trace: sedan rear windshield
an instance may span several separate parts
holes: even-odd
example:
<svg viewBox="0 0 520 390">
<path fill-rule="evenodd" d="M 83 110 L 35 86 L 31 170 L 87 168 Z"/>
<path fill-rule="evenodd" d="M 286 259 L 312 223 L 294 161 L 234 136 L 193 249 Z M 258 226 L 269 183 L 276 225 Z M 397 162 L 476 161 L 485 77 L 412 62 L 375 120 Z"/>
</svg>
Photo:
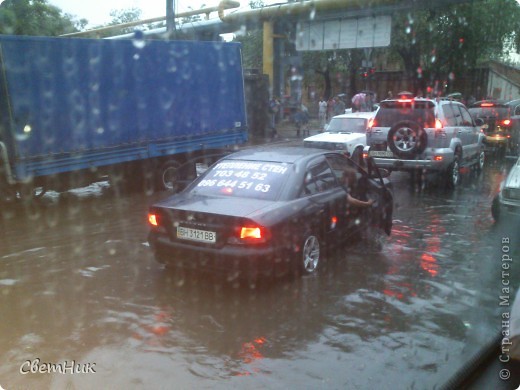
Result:
<svg viewBox="0 0 520 390">
<path fill-rule="evenodd" d="M 332 118 L 327 128 L 327 131 L 335 133 L 343 132 L 362 133 L 366 133 L 367 124 L 367 120 L 363 118 Z"/>
<path fill-rule="evenodd" d="M 382 102 L 381 106 L 376 116 L 374 126 L 377 127 L 391 127 L 398 122 L 406 120 L 415 122 L 424 128 L 431 128 L 435 126 L 435 119 L 434 106 L 431 102 L 417 101 L 412 100 L 404 102 L 398 101 L 388 101 Z"/>
<path fill-rule="evenodd" d="M 489 119 L 504 119 L 509 117 L 509 107 L 505 106 L 487 106 L 482 107 L 475 107 L 469 108 L 469 111 L 474 118 Z"/>
<path fill-rule="evenodd" d="M 240 198 L 253 198 L 267 200 L 276 200 L 284 184 L 292 171 L 292 164 L 273 162 L 238 160 L 224 160 L 219 162 L 208 171 L 197 183 L 192 189 L 193 192 L 204 195 L 217 195 L 230 196 Z"/>
</svg>

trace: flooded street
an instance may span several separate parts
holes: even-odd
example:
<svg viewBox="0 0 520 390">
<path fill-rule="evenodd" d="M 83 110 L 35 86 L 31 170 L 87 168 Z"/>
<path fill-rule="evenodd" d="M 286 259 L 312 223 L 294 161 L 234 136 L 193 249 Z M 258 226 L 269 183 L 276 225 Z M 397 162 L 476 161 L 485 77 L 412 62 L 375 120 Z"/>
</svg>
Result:
<svg viewBox="0 0 520 390">
<path fill-rule="evenodd" d="M 0 384 L 4 389 L 33 388 L 260 388 L 373 388 L 432 388 L 441 386 L 501 330 L 502 256 L 506 242 L 512 258 L 520 259 L 519 220 L 494 223 L 490 211 L 491 200 L 505 174 L 505 166 L 487 166 L 481 177 L 466 180 L 454 193 L 435 188 L 414 191 L 405 174 L 393 173 L 390 178 L 394 186 L 394 229 L 380 252 L 365 243 L 356 243 L 332 252 L 317 275 L 262 282 L 255 288 L 228 282 L 213 275 L 175 274 L 155 262 L 147 241 L 146 207 L 167 194 L 115 196 L 101 183 L 65 197 L 47 195 L 37 207 L 5 206 L 2 210 L 0 245 Z M 78 373 L 46 373 L 44 363 L 64 363 L 77 365 Z M 516 288 L 520 280 L 520 269 L 513 261 L 507 281 Z"/>
</svg>

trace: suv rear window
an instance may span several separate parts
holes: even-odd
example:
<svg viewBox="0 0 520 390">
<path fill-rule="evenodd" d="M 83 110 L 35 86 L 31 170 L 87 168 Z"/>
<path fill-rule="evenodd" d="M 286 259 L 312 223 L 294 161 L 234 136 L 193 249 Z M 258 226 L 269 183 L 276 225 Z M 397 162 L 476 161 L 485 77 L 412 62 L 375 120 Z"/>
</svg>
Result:
<svg viewBox="0 0 520 390">
<path fill-rule="evenodd" d="M 435 126 L 435 115 L 434 111 L 435 105 L 429 101 L 405 100 L 405 101 L 396 100 L 381 102 L 380 107 L 375 119 L 374 127 L 390 127 L 399 122 L 405 120 L 409 120 L 417 123 L 424 128 L 431 128 Z"/>
<path fill-rule="evenodd" d="M 197 194 L 210 195 L 223 195 L 235 197 L 263 199 L 266 200 L 272 200 L 276 199 L 284 183 L 292 170 L 290 164 L 271 162 L 239 160 L 223 160 L 214 166 L 201 178 L 193 189 Z"/>
</svg>

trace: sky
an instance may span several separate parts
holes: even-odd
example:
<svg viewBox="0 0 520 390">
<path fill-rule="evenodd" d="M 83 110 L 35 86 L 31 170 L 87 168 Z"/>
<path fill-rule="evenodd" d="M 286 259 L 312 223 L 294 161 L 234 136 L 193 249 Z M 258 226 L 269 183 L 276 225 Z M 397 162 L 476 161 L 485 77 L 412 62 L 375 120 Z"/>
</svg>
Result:
<svg viewBox="0 0 520 390">
<path fill-rule="evenodd" d="M 47 0 L 48 3 L 58 7 L 65 13 L 75 16 L 76 19 L 87 19 L 90 27 L 106 24 L 112 20 L 110 13 L 113 10 L 122 10 L 134 8 L 139 8 L 142 12 L 142 19 L 147 19 L 166 15 L 166 0 Z M 175 0 L 176 12 L 178 13 L 189 10 L 189 6 L 193 9 L 199 9 L 203 3 L 207 7 L 217 6 L 221 0 Z M 241 8 L 247 7 L 249 0 L 239 0 Z M 285 2 L 280 0 L 276 1 L 263 1 L 266 4 Z M 216 13 L 212 13 L 212 17 L 217 15 Z"/>
</svg>

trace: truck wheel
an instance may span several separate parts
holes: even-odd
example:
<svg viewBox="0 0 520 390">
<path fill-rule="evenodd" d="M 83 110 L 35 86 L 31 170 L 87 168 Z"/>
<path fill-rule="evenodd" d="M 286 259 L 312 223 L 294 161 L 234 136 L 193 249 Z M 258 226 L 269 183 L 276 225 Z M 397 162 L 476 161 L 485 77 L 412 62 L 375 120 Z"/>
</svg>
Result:
<svg viewBox="0 0 520 390">
<path fill-rule="evenodd" d="M 159 172 L 159 176 L 157 182 L 157 190 L 165 190 L 174 192 L 178 192 L 181 186 L 180 183 L 181 176 L 180 169 L 180 165 L 177 161 L 171 160 L 163 164 Z"/>
<path fill-rule="evenodd" d="M 411 121 L 401 121 L 396 124 L 389 130 L 387 138 L 388 145 L 392 152 L 399 157 L 404 158 L 412 158 L 421 153 L 425 150 L 427 143 L 427 135 L 423 128 L 418 123 Z"/>
<path fill-rule="evenodd" d="M 45 186 L 40 187 L 36 187 L 31 184 L 23 184 L 18 187 L 18 193 L 22 201 L 32 201 L 32 200 L 41 198 L 47 191 L 47 187 Z"/>
</svg>

